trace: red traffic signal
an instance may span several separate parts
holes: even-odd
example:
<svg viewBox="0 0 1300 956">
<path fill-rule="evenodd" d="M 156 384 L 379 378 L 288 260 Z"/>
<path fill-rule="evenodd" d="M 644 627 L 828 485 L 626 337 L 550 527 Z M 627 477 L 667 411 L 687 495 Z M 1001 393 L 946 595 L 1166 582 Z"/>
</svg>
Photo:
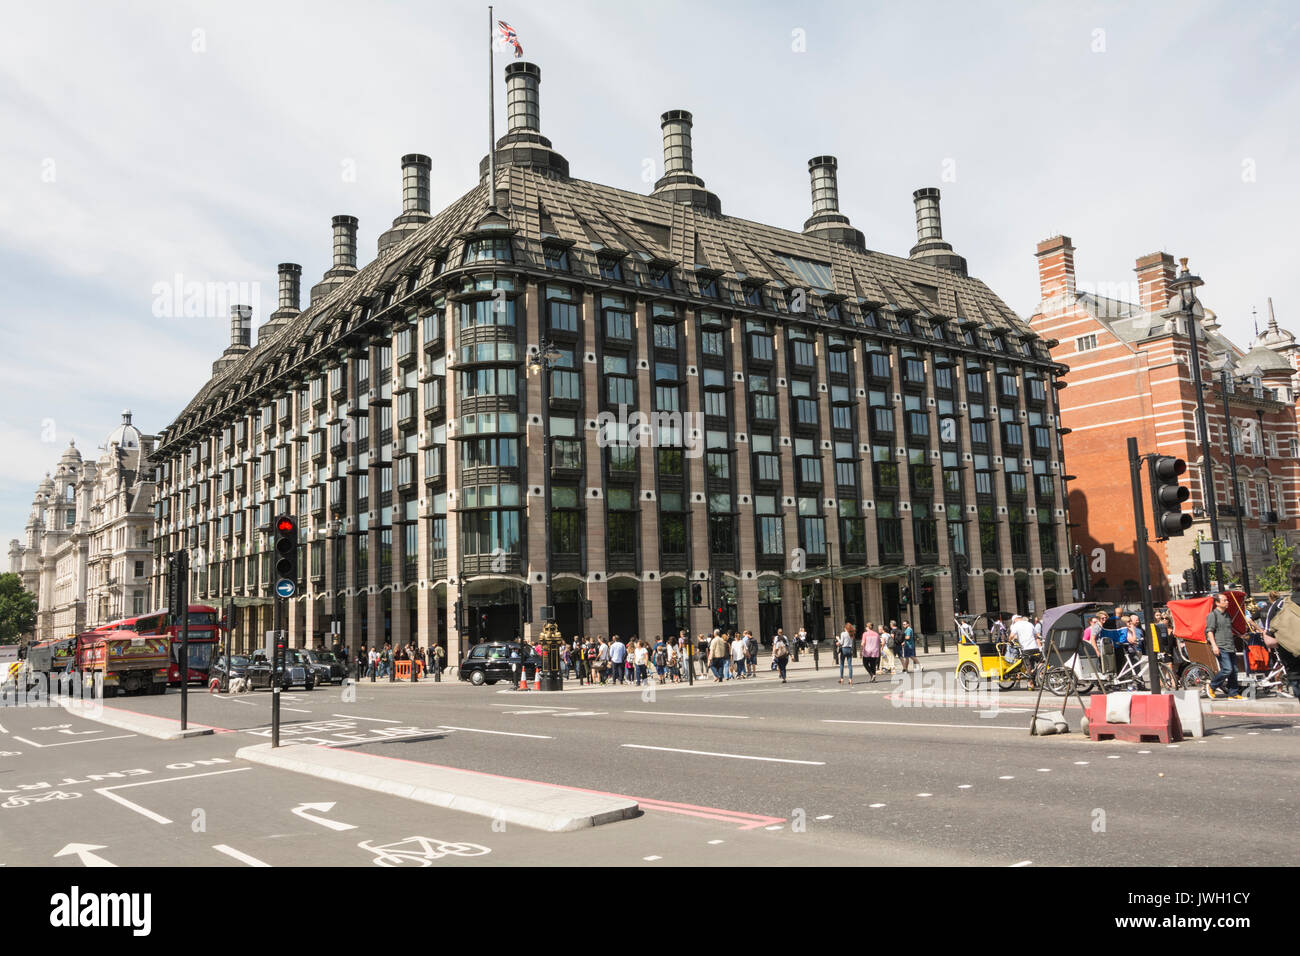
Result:
<svg viewBox="0 0 1300 956">
<path fill-rule="evenodd" d="M 286 534 L 290 534 L 296 531 L 296 523 L 293 518 L 285 516 L 278 519 L 275 531 Z"/>
</svg>

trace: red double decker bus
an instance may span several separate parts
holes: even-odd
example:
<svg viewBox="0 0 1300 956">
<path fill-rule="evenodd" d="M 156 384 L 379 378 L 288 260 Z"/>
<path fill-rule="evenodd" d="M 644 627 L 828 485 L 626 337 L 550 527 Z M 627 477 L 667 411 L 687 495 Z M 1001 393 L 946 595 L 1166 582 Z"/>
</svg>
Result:
<svg viewBox="0 0 1300 956">
<path fill-rule="evenodd" d="M 188 608 L 189 634 L 187 679 L 189 683 L 207 684 L 210 670 L 223 629 L 219 622 L 219 610 L 211 606 L 191 604 Z M 181 682 L 181 622 L 167 608 L 107 623 L 94 629 L 95 631 L 130 630 L 141 636 L 167 636 L 170 643 L 170 668 L 168 682 L 170 686 L 179 686 Z"/>
</svg>

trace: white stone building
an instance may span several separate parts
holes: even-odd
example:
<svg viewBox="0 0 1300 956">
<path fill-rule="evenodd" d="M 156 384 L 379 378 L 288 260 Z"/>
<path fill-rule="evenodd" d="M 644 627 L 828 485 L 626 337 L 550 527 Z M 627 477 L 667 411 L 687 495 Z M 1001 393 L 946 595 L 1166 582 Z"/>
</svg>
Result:
<svg viewBox="0 0 1300 956">
<path fill-rule="evenodd" d="M 38 603 L 36 641 L 68 636 L 109 621 L 148 610 L 152 558 L 151 535 L 153 483 L 141 475 L 140 464 L 152 451 L 155 439 L 144 435 L 131 423 L 131 412 L 125 411 L 120 425 L 107 437 L 98 461 L 85 461 L 73 443 L 67 447 L 54 471 L 39 484 L 26 528 L 26 541 L 10 541 L 9 570 L 20 575 L 24 586 L 36 595 Z"/>
</svg>

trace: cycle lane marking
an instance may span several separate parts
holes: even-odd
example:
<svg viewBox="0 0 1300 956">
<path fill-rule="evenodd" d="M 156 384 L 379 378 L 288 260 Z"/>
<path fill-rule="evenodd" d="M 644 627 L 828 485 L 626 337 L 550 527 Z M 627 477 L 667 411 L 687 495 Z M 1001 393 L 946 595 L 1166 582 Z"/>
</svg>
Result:
<svg viewBox="0 0 1300 956">
<path fill-rule="evenodd" d="M 248 771 L 255 768 L 243 767 L 167 778 L 161 778 L 101 788 L 97 788 L 95 792 L 136 812 L 160 824 L 169 824 L 173 821 L 125 798 L 113 792 L 117 790 L 154 784 Z"/>
</svg>

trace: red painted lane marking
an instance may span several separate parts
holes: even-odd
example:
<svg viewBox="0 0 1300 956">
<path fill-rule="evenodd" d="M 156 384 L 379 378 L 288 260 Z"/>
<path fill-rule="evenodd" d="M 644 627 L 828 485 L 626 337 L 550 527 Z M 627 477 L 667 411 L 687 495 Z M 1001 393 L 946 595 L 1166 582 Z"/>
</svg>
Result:
<svg viewBox="0 0 1300 956">
<path fill-rule="evenodd" d="M 787 822 L 784 818 L 765 817 L 761 815 L 738 811 L 670 802 L 573 786 L 515 777 L 481 771 L 477 771 L 378 754 L 365 754 L 370 757 L 437 769 L 446 769 L 513 782 L 522 782 L 602 796 L 633 800 L 645 809 L 699 816 L 704 816 L 735 823 L 750 821 L 738 829 L 753 829 L 766 824 Z M 327 745 L 304 744 L 322 749 L 335 749 Z"/>
</svg>

